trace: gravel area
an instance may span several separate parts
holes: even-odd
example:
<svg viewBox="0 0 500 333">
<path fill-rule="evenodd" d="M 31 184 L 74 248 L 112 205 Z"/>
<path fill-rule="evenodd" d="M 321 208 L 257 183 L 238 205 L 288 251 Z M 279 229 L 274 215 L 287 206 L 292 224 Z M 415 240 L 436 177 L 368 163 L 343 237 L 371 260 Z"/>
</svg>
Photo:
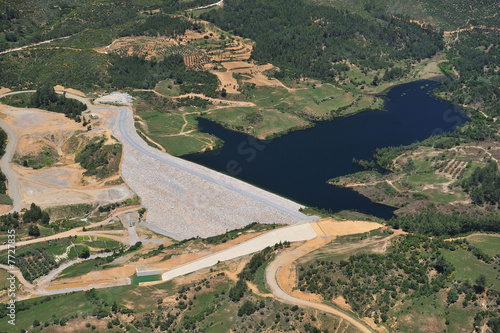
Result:
<svg viewBox="0 0 500 333">
<path fill-rule="evenodd" d="M 223 233 L 229 230 L 242 227 L 252 222 L 294 224 L 315 220 L 315 217 L 308 217 L 298 212 L 299 204 L 246 183 L 196 164 L 172 156 L 150 147 L 137 135 L 134 125 L 132 111 L 127 108 L 116 109 L 118 115 L 108 123 L 117 138 L 123 143 L 124 155 L 122 166 L 122 176 L 132 190 L 140 196 L 143 204 L 148 210 L 146 224 L 154 227 L 155 231 L 178 240 L 199 236 L 206 237 Z"/>
</svg>

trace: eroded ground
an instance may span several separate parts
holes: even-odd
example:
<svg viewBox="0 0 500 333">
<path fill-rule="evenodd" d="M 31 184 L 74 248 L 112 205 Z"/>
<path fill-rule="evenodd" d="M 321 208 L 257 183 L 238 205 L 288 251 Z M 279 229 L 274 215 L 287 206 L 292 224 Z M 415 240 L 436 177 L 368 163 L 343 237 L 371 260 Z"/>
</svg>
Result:
<svg viewBox="0 0 500 333">
<path fill-rule="evenodd" d="M 134 196 L 131 190 L 124 184 L 112 186 L 105 184 L 111 182 L 120 183 L 118 174 L 114 175 L 105 179 L 84 175 L 85 169 L 75 162 L 75 155 L 93 138 L 103 136 L 107 138 L 106 143 L 116 143 L 104 124 L 107 115 L 103 112 L 100 118 L 92 120 L 93 129 L 89 132 L 81 123 L 77 123 L 61 114 L 33 109 L 20 109 L 0 104 L 0 113 L 5 123 L 17 132 L 18 136 L 13 159 L 17 163 L 11 163 L 11 167 L 18 177 L 24 206 L 33 202 L 43 207 L 81 203 L 102 203 L 119 202 Z M 90 113 L 84 113 L 85 117 L 90 121 Z M 28 161 L 36 165 L 35 168 L 29 167 Z"/>
</svg>

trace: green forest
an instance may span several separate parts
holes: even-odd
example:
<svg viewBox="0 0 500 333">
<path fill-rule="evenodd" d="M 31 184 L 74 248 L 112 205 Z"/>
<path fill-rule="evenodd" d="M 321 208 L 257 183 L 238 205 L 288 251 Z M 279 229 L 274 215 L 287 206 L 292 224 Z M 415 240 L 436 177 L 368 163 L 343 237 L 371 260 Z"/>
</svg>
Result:
<svg viewBox="0 0 500 333">
<path fill-rule="evenodd" d="M 462 279 L 455 277 L 460 268 L 455 266 L 448 258 L 454 258 L 472 253 L 482 265 L 493 267 L 498 263 L 498 258 L 492 258 L 480 249 L 473 246 L 466 240 L 445 241 L 439 238 L 431 238 L 417 234 L 409 234 L 396 239 L 386 254 L 363 253 L 352 255 L 347 260 L 333 261 L 316 259 L 298 267 L 298 285 L 300 290 L 320 294 L 326 299 L 332 299 L 340 296 L 344 298 L 354 312 L 363 317 L 372 317 L 375 323 L 387 324 L 397 331 L 404 331 L 403 326 L 424 328 L 425 323 L 406 323 L 403 318 L 412 306 L 430 306 L 433 313 L 429 316 L 437 316 L 446 320 L 445 324 L 452 331 L 460 327 L 457 322 L 457 316 L 474 317 L 474 326 L 467 329 L 475 330 L 484 319 L 494 332 L 499 320 L 498 313 L 500 301 L 500 291 L 492 286 L 494 281 L 489 280 L 483 273 L 474 279 Z M 478 306 L 478 299 L 487 306 L 483 308 Z M 443 297 L 445 306 L 439 306 Z M 460 299 L 460 305 L 455 303 Z"/>
<path fill-rule="evenodd" d="M 44 109 L 46 110 L 65 114 L 68 118 L 75 119 L 79 119 L 83 111 L 87 110 L 87 106 L 83 103 L 74 99 L 70 98 L 66 98 L 65 92 L 61 95 L 57 94 L 54 89 L 52 85 L 44 85 L 37 88 L 36 92 L 32 96 L 28 107 Z"/>
<path fill-rule="evenodd" d="M 290 2 L 283 0 L 270 1 L 244 0 L 227 0 L 222 10 L 214 10 L 199 16 L 214 23 L 218 26 L 235 34 L 254 40 L 256 44 L 251 57 L 258 61 L 269 62 L 281 68 L 282 72 L 276 73 L 277 77 L 288 75 L 295 77 L 310 77 L 332 82 L 342 69 L 332 65 L 347 60 L 359 66 L 360 70 L 377 70 L 390 68 L 400 61 L 416 61 L 433 56 L 444 47 L 442 36 L 430 27 L 421 28 L 418 24 L 396 19 L 384 13 L 370 19 L 342 10 L 305 1 Z"/>
<path fill-rule="evenodd" d="M 500 75 L 498 68 L 500 61 L 500 32 L 493 30 L 485 30 L 477 29 L 477 31 L 462 33 L 459 40 L 451 45 L 451 47 L 446 52 L 448 61 L 440 64 L 441 69 L 450 76 L 448 79 L 441 82 L 440 86 L 435 93 L 453 101 L 458 104 L 464 104 L 482 110 L 487 114 L 493 116 L 498 116 L 500 113 L 500 101 L 498 97 L 500 94 Z M 450 71 L 453 67 L 459 75 L 455 75 Z"/>
</svg>

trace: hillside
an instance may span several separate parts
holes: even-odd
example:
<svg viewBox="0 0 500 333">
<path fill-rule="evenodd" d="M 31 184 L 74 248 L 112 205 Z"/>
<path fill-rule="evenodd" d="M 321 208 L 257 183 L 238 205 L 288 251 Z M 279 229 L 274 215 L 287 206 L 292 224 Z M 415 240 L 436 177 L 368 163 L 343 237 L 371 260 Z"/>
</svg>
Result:
<svg viewBox="0 0 500 333">
<path fill-rule="evenodd" d="M 496 0 L 220 0 L 46 0 L 0 0 L 0 92 L 32 90 L 0 99 L 0 122 L 13 132 L 0 130 L 0 156 L 14 144 L 11 162 L 3 160 L 0 187 L 0 331 L 13 332 L 291 332 L 317 333 L 338 332 L 468 332 L 495 333 L 500 331 L 500 120 L 500 2 Z M 400 147 L 366 146 L 377 134 L 361 140 L 353 129 L 379 128 L 390 137 L 393 124 L 386 120 L 381 126 L 369 117 L 365 128 L 354 114 L 387 116 L 393 87 L 410 82 L 421 94 L 411 102 L 421 109 L 407 111 L 423 119 L 421 95 L 447 106 L 442 121 L 454 125 L 449 133 L 438 127 L 422 142 L 412 138 Z M 255 160 L 272 151 L 270 141 L 294 131 L 317 130 L 319 122 L 342 124 L 341 120 L 353 120 L 344 132 L 329 130 L 311 143 L 334 159 L 334 163 L 359 172 L 324 180 L 320 171 L 333 171 L 297 142 L 279 147 L 278 158 L 289 155 L 295 159 L 280 168 L 267 161 L 261 170 Z M 287 187 L 345 205 L 347 201 L 383 205 L 390 213 L 376 217 L 356 211 L 333 212 L 303 205 L 286 192 L 266 192 L 279 182 L 271 167 L 284 176 Z M 186 155 L 206 152 L 213 157 L 232 137 L 207 133 L 201 124 L 209 120 L 233 132 L 236 155 L 221 162 L 221 169 L 192 164 Z M 321 185 L 344 187 L 354 190 L 339 201 L 303 176 L 307 173 L 319 175 Z M 240 173 L 244 168 L 266 176 L 271 185 L 226 176 Z M 9 324 L 11 292 L 16 291 L 16 327 Z M 353 157 L 340 158 L 333 145 L 339 146 Z M 295 224 L 300 217 L 300 233 L 279 223 Z M 333 144 L 323 139 L 336 131 L 341 133 Z M 17 269 L 15 283 L 8 282 L 13 267 Z M 24 209 L 9 211 L 18 200 Z M 308 167 L 297 173 L 299 162 Z M 408 97 L 409 89 L 396 95 Z M 262 250 L 264 241 L 274 244 Z"/>
</svg>

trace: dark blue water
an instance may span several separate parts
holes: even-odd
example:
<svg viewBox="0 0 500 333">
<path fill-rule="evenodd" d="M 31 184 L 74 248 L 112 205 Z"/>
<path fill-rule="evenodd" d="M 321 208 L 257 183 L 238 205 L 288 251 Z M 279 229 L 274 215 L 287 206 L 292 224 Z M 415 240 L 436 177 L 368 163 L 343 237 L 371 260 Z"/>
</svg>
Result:
<svg viewBox="0 0 500 333">
<path fill-rule="evenodd" d="M 360 167 L 352 164 L 352 158 L 370 160 L 376 148 L 404 145 L 423 140 L 432 135 L 450 131 L 468 120 L 457 107 L 447 102 L 436 99 L 427 93 L 438 85 L 434 81 L 420 81 L 394 87 L 387 94 L 387 101 L 383 111 L 371 111 L 344 118 L 317 123 L 315 127 L 306 130 L 294 132 L 270 141 L 259 141 L 247 135 L 225 129 L 221 126 L 204 119 L 199 119 L 199 126 L 201 131 L 215 135 L 225 141 L 224 147 L 217 151 L 188 155 L 183 158 L 227 174 L 305 205 L 338 211 L 343 210 L 354 210 L 384 218 L 393 217 L 393 208 L 373 203 L 366 198 L 349 189 L 331 186 L 326 183 L 327 179 L 360 171 Z M 428 83 L 424 90 L 420 88 Z"/>
</svg>

